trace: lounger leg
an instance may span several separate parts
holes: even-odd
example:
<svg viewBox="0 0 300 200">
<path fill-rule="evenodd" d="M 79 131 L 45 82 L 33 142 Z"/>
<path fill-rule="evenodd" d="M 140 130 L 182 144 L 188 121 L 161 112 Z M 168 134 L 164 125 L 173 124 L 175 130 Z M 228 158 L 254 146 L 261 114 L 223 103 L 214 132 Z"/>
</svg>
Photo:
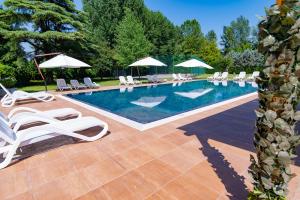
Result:
<svg viewBox="0 0 300 200">
<path fill-rule="evenodd" d="M 6 152 L 3 152 L 3 154 L 6 154 L 4 161 L 0 163 L 0 169 L 2 169 L 6 167 L 10 164 L 12 159 L 16 152 L 17 148 L 18 148 L 20 143 L 19 142 L 17 143 L 12 144 L 14 145 L 5 146 L 8 147 Z"/>
</svg>

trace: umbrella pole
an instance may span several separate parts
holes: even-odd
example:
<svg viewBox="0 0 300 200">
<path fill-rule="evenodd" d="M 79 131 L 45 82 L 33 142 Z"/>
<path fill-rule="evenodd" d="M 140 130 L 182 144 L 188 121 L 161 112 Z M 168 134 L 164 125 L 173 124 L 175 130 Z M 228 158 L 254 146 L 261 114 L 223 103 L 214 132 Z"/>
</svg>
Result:
<svg viewBox="0 0 300 200">
<path fill-rule="evenodd" d="M 137 68 L 139 79 L 140 81 L 140 73 L 138 65 Z"/>
<path fill-rule="evenodd" d="M 38 64 L 35 58 L 34 57 L 34 61 L 38 71 L 44 82 L 45 89 L 46 93 L 48 91 L 47 86 L 47 82 L 45 78 L 42 73 L 41 69 L 40 69 Z"/>
</svg>

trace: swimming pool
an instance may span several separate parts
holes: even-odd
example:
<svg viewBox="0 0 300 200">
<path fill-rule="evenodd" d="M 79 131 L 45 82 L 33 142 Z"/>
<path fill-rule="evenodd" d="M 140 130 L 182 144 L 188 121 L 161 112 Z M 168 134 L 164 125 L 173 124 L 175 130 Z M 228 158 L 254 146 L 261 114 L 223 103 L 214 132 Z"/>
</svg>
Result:
<svg viewBox="0 0 300 200">
<path fill-rule="evenodd" d="M 236 83 L 231 81 L 214 83 L 203 80 L 201 81 L 186 82 L 180 83 L 155 85 L 142 87 L 122 87 L 118 89 L 94 92 L 87 93 L 71 94 L 65 96 L 83 103 L 93 110 L 99 110 L 104 111 L 100 114 L 107 114 L 111 117 L 116 120 L 116 117 L 121 117 L 121 119 L 125 119 L 125 124 L 131 123 L 132 124 L 144 125 L 152 123 L 191 111 L 241 96 L 255 92 L 257 89 L 252 85 L 244 82 Z"/>
</svg>

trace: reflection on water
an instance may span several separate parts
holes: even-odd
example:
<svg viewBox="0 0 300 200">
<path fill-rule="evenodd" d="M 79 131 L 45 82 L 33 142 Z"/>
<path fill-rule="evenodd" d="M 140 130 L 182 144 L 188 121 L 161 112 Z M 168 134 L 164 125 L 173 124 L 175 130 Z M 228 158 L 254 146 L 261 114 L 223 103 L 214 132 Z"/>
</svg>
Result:
<svg viewBox="0 0 300 200">
<path fill-rule="evenodd" d="M 167 97 L 165 96 L 161 96 L 159 97 L 142 97 L 136 101 L 131 101 L 130 103 L 140 106 L 150 108 L 152 108 L 160 104 L 164 101 L 165 101 Z"/>
<path fill-rule="evenodd" d="M 210 88 L 206 89 L 199 89 L 193 90 L 189 92 L 174 92 L 174 93 L 183 97 L 189 98 L 191 99 L 195 99 L 199 97 L 203 96 L 208 93 L 214 90 L 212 89 L 214 88 Z"/>
</svg>

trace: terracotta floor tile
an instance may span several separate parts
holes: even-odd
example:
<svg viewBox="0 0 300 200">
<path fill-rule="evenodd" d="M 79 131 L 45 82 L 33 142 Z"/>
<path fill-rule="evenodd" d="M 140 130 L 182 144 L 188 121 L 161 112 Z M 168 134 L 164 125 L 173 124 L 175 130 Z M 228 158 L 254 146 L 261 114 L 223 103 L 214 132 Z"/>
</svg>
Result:
<svg viewBox="0 0 300 200">
<path fill-rule="evenodd" d="M 187 190 L 184 186 L 180 184 L 175 181 L 174 181 L 170 183 L 169 183 L 165 186 L 162 188 L 168 193 L 173 195 L 176 199 L 185 200 L 198 199 L 196 200 L 205 199 L 209 199 L 204 197 L 205 194 L 198 195 L 194 194 L 191 190 Z"/>
<path fill-rule="evenodd" d="M 57 159 L 59 160 L 54 160 L 45 164 L 41 164 L 40 167 L 31 169 L 28 172 L 29 179 L 31 183 L 32 188 L 36 187 L 40 185 L 51 181 L 75 171 L 75 166 L 74 166 L 69 162 L 65 159 Z"/>
<path fill-rule="evenodd" d="M 154 196 L 154 200 L 180 200 L 178 199 L 171 193 L 169 193 L 163 189 L 160 190 L 153 195 L 151 196 Z M 150 196 L 149 200 L 152 200 Z"/>
<path fill-rule="evenodd" d="M 26 192 L 29 190 L 29 184 L 26 172 L 22 171 L 14 174 L 10 174 L 7 176 L 1 176 L 0 181 L 0 199 L 4 199 L 10 197 Z"/>
<path fill-rule="evenodd" d="M 169 134 L 162 137 L 162 139 L 163 139 L 176 145 L 181 145 L 185 143 L 190 142 L 193 138 L 191 136 L 187 136 L 182 133 L 178 132 L 175 131 L 175 132 Z"/>
<path fill-rule="evenodd" d="M 61 182 L 56 180 L 56 181 L 49 182 L 33 190 L 32 192 L 35 200 L 51 200 L 58 199 L 71 200 L 72 198 L 71 196 L 63 185 L 61 185 Z"/>
<path fill-rule="evenodd" d="M 159 195 L 155 194 L 154 194 L 149 197 L 145 199 L 147 200 L 163 200 Z"/>
<path fill-rule="evenodd" d="M 120 166 L 119 164 L 114 161 L 110 159 L 106 159 L 108 160 L 98 161 L 98 162 L 83 169 L 81 172 L 87 185 L 92 189 L 94 189 L 118 177 L 124 173 L 125 169 Z"/>
<path fill-rule="evenodd" d="M 216 173 L 212 168 L 210 164 L 206 161 L 204 161 L 199 164 L 198 164 L 189 171 L 184 176 L 191 179 L 195 178 L 202 181 L 201 183 L 202 183 L 207 187 L 212 189 L 216 191 L 222 192 L 226 190 L 225 187 Z"/>
<path fill-rule="evenodd" d="M 119 179 L 117 179 L 113 181 L 108 183 L 103 186 L 103 189 L 105 192 L 110 198 L 110 199 L 117 200 L 138 200 L 137 196 L 133 193 L 127 188 L 126 183 L 125 183 Z"/>
<path fill-rule="evenodd" d="M 202 160 L 205 158 L 201 157 L 200 156 L 200 151 L 196 156 L 192 156 L 188 151 L 181 148 L 178 148 L 173 151 L 165 155 L 160 158 L 159 159 L 164 162 L 175 168 L 177 170 L 181 172 L 185 172 L 197 164 Z"/>
<path fill-rule="evenodd" d="M 166 164 L 161 161 L 157 160 L 154 160 L 144 165 L 137 169 L 138 172 L 149 181 L 150 181 L 156 185 L 156 187 L 160 187 L 163 185 L 176 178 L 180 173 L 176 170 L 170 166 Z"/>
<path fill-rule="evenodd" d="M 94 190 L 76 199 L 77 200 L 109 200 L 111 199 L 107 196 L 102 188 L 98 188 Z"/>
<path fill-rule="evenodd" d="M 159 157 L 171 151 L 175 148 L 176 148 L 176 145 L 173 144 L 166 141 L 159 139 L 155 139 L 157 140 L 153 140 L 143 145 L 142 144 L 142 149 L 151 155 L 155 157 Z"/>
<path fill-rule="evenodd" d="M 84 194 L 85 194 L 90 191 L 90 190 L 87 184 L 85 183 L 84 178 L 80 173 L 76 172 L 77 173 L 72 173 L 66 176 L 59 180 L 59 183 L 60 187 L 64 188 L 64 189 L 72 199 L 82 196 Z"/>
<path fill-rule="evenodd" d="M 27 192 L 20 194 L 10 198 L 6 199 L 7 200 L 34 200 L 32 193 L 28 192 Z"/>
<path fill-rule="evenodd" d="M 95 150 L 88 150 L 86 151 L 79 152 L 75 154 L 74 154 L 69 157 L 70 161 L 76 168 L 77 169 L 81 169 L 95 163 L 96 162 L 100 160 L 102 160 L 101 156 L 97 155 L 100 154 L 99 151 Z"/>
<path fill-rule="evenodd" d="M 137 167 L 144 164 L 145 163 L 150 161 L 154 159 L 151 155 L 146 152 L 142 150 L 142 147 L 139 147 L 132 149 L 120 155 L 121 156 L 125 159 L 129 160 L 129 161 Z"/>
<path fill-rule="evenodd" d="M 157 189 L 155 185 L 151 182 L 146 179 L 141 174 L 136 171 L 132 171 L 119 178 L 121 182 L 122 182 L 125 184 L 129 191 L 130 191 L 139 199 L 143 199 L 148 196 L 152 193 Z"/>
<path fill-rule="evenodd" d="M 131 170 L 136 167 L 136 163 L 135 165 L 134 162 L 130 160 L 121 154 L 117 154 L 119 155 L 116 155 L 110 158 L 113 160 L 121 166 L 127 171 Z"/>
<path fill-rule="evenodd" d="M 128 137 L 127 139 L 133 143 L 137 145 L 140 145 L 148 142 L 157 138 L 153 135 L 153 133 L 148 131 L 147 133 L 145 132 L 137 134 L 133 136 Z"/>
</svg>

